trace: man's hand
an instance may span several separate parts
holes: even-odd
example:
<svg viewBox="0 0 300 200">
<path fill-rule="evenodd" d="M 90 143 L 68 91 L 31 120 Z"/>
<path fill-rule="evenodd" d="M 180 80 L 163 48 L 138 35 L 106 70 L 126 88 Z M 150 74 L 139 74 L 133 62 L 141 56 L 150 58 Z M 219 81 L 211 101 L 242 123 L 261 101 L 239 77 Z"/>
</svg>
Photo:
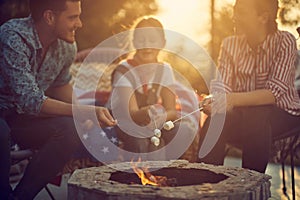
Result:
<svg viewBox="0 0 300 200">
<path fill-rule="evenodd" d="M 86 130 L 91 130 L 93 128 L 94 124 L 92 120 L 89 119 L 85 120 L 82 124 L 83 128 Z"/>
<path fill-rule="evenodd" d="M 108 109 L 104 107 L 97 107 L 95 108 L 97 119 L 101 127 L 109 126 L 113 126 L 117 124 L 117 120 L 113 119 L 113 118 L 110 113 Z"/>
</svg>

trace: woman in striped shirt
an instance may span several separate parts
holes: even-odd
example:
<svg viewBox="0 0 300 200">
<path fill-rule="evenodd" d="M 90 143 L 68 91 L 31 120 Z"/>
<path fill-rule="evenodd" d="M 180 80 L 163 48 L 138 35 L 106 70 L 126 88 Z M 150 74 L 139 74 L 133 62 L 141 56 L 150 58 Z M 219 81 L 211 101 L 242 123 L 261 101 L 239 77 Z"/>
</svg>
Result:
<svg viewBox="0 0 300 200">
<path fill-rule="evenodd" d="M 215 97 L 215 101 L 211 104 L 205 107 L 205 112 L 212 116 L 206 121 L 202 135 L 204 137 L 210 125 L 210 118 L 216 116 L 226 113 L 225 122 L 219 138 L 213 148 L 201 161 L 214 164 L 223 164 L 225 153 L 224 149 L 227 142 L 234 141 L 239 143 L 243 152 L 242 163 L 242 167 L 252 169 L 261 172 L 265 172 L 268 161 L 271 142 L 273 137 L 278 135 L 298 125 L 300 118 L 300 101 L 294 85 L 295 77 L 295 61 L 297 52 L 296 41 L 293 35 L 287 32 L 278 30 L 276 20 L 278 8 L 278 0 L 237 0 L 234 9 L 234 19 L 236 35 L 228 38 L 224 39 L 220 52 L 218 70 L 219 74 L 215 80 L 211 82 L 211 92 Z M 226 97 L 224 102 L 219 96 Z M 202 146 L 207 144 L 203 141 Z"/>
</svg>

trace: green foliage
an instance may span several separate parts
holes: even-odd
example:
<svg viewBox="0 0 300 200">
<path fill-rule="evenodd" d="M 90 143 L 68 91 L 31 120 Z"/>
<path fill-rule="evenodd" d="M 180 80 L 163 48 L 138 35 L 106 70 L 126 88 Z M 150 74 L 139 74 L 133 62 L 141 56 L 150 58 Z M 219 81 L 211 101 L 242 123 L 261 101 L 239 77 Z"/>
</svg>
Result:
<svg viewBox="0 0 300 200">
<path fill-rule="evenodd" d="M 200 74 L 198 70 L 196 68 L 196 66 L 194 66 L 189 62 L 183 58 L 176 54 L 166 51 L 161 51 L 160 54 L 159 58 L 164 61 L 170 64 L 173 68 L 176 71 L 185 78 L 188 83 L 183 81 L 183 79 L 181 83 L 186 84 L 188 87 L 189 85 L 200 95 L 209 93 L 208 88 L 206 84 L 204 76 L 208 74 Z M 178 76 L 177 78 L 181 80 Z"/>
<path fill-rule="evenodd" d="M 280 22 L 284 25 L 290 25 L 295 26 L 299 25 L 300 21 L 300 11 L 299 13 L 300 8 L 300 4 L 299 0 L 280 0 L 280 4 L 281 10 L 280 8 L 279 16 Z"/>
<path fill-rule="evenodd" d="M 77 31 L 77 36 L 78 46 L 79 50 L 88 48 L 96 46 L 100 42 L 106 39 L 116 33 L 126 30 L 133 22 L 137 18 L 141 16 L 146 15 L 154 14 L 157 10 L 157 5 L 155 4 L 155 0 L 145 0 L 141 1 L 137 0 L 112 0 L 108 1 L 92 0 L 84 0 L 82 3 L 82 16 L 81 18 L 84 25 L 83 27 Z"/>
<path fill-rule="evenodd" d="M 213 31 L 212 31 L 214 34 L 213 38 L 211 42 L 212 47 L 210 47 L 214 49 L 211 56 L 212 57 L 215 63 L 217 63 L 217 59 L 219 52 L 220 47 L 222 40 L 226 37 L 234 34 L 234 27 L 232 19 L 233 13 L 233 9 L 232 5 L 226 4 L 228 5 L 223 6 L 220 11 L 216 12 L 215 11 L 214 18 L 215 16 Z"/>
</svg>

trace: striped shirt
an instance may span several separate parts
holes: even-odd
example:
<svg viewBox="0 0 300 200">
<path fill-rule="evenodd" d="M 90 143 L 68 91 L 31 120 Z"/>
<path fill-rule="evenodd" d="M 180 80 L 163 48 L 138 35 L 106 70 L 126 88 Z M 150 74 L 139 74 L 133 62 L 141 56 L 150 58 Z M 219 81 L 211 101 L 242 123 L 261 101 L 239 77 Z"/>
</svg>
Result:
<svg viewBox="0 0 300 200">
<path fill-rule="evenodd" d="M 300 115 L 300 101 L 294 84 L 295 80 L 295 63 L 297 52 L 295 36 L 285 31 L 278 31 L 273 34 L 268 35 L 265 41 L 260 45 L 258 47 L 256 51 L 250 48 L 244 36 L 234 36 L 224 39 L 221 48 L 218 70 L 219 74 L 216 79 L 212 81 L 211 85 L 212 93 L 217 92 L 224 92 L 228 93 L 233 92 L 247 92 L 260 89 L 268 89 L 273 93 L 277 106 L 282 109 L 293 115 Z"/>
</svg>

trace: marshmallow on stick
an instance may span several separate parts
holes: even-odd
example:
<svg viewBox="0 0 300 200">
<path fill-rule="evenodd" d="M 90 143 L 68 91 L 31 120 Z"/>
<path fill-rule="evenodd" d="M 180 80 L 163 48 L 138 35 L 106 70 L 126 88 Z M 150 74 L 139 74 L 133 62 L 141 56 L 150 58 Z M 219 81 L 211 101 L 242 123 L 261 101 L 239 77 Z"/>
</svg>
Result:
<svg viewBox="0 0 300 200">
<path fill-rule="evenodd" d="M 159 146 L 160 142 L 160 139 L 158 137 L 154 136 L 152 138 L 151 136 L 151 141 L 153 145 L 158 146 Z"/>
<path fill-rule="evenodd" d="M 163 127 L 165 130 L 172 130 L 170 129 L 174 128 L 174 123 L 172 121 L 169 121 L 165 122 L 165 123 Z"/>
<path fill-rule="evenodd" d="M 161 133 L 160 129 L 155 129 L 154 131 L 154 135 L 159 138 L 161 137 Z"/>
</svg>

